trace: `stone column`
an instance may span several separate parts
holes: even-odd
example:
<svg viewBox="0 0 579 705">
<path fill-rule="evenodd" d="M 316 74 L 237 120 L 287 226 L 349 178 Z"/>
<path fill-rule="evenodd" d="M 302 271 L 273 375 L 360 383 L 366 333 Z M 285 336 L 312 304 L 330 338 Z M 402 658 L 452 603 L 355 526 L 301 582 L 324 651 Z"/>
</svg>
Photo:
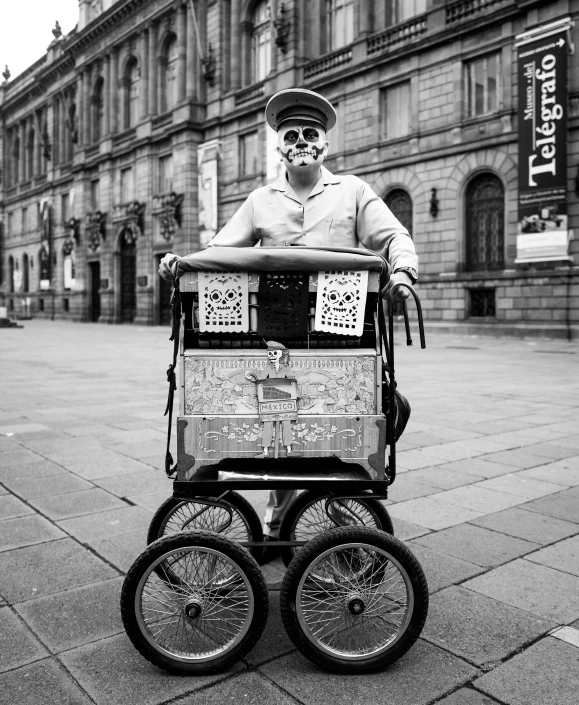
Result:
<svg viewBox="0 0 579 705">
<path fill-rule="evenodd" d="M 186 60 L 186 94 L 187 100 L 197 100 L 197 82 L 199 74 L 198 48 L 197 43 L 197 37 L 194 29 L 192 13 L 189 8 L 185 6 L 187 19 L 186 24 L 187 62 Z"/>
<path fill-rule="evenodd" d="M 149 99 L 148 114 L 153 117 L 157 114 L 157 101 L 158 81 L 156 56 L 157 52 L 157 24 L 153 23 L 149 26 L 148 37 L 148 51 L 149 73 L 149 90 L 148 97 Z"/>
<path fill-rule="evenodd" d="M 241 83 L 244 87 L 249 85 L 252 83 L 251 70 L 252 62 L 250 33 L 252 25 L 249 21 L 245 21 L 239 25 L 241 53 Z"/>
<path fill-rule="evenodd" d="M 240 34 L 241 4 L 241 0 L 232 0 L 231 13 L 230 41 L 231 51 L 230 53 L 231 61 L 230 73 L 231 77 L 231 89 L 239 89 L 241 85 L 241 38 Z"/>
<path fill-rule="evenodd" d="M 185 4 L 181 4 L 178 9 L 177 24 L 178 59 L 177 60 L 177 81 L 178 103 L 184 102 L 186 95 L 186 66 L 187 62 L 186 33 L 186 12 L 187 8 Z"/>
<path fill-rule="evenodd" d="M 26 121 L 23 120 L 20 124 L 20 153 L 19 157 L 20 163 L 19 167 L 20 177 L 20 181 L 26 181 L 29 177 L 27 170 L 27 151 L 26 128 Z"/>
<path fill-rule="evenodd" d="M 85 147 L 92 143 L 92 124 L 93 120 L 92 97 L 92 89 L 93 67 L 91 66 L 86 69 L 85 73 L 84 96 L 84 101 L 85 107 L 84 112 L 85 118 L 83 128 L 83 143 Z"/>
<path fill-rule="evenodd" d="M 111 79 L 109 87 L 109 99 L 110 121 L 110 128 L 113 135 L 118 131 L 119 126 L 118 115 L 118 92 L 119 88 L 118 83 L 118 48 L 113 48 L 111 56 Z"/>
<path fill-rule="evenodd" d="M 86 127 L 88 122 L 88 106 L 87 85 L 88 83 L 86 73 L 87 69 L 86 68 L 78 75 L 78 97 L 77 106 L 79 121 L 79 125 L 78 146 L 86 146 L 88 143 Z"/>
<path fill-rule="evenodd" d="M 148 107 L 149 101 L 148 97 L 150 89 L 148 45 L 148 29 L 144 29 L 140 34 L 139 39 L 139 47 L 141 55 L 141 88 L 139 96 L 140 112 L 141 119 L 147 117 L 148 113 Z"/>
</svg>

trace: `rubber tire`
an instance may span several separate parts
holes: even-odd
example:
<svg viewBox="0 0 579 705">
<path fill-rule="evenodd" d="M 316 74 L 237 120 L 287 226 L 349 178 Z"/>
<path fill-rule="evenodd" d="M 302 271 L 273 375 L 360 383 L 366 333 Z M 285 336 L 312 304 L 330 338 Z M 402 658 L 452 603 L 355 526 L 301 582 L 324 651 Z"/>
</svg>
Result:
<svg viewBox="0 0 579 705">
<path fill-rule="evenodd" d="M 135 647 L 143 657 L 158 667 L 177 675 L 200 675 L 221 672 L 241 659 L 255 646 L 266 626 L 269 608 L 268 592 L 266 582 L 256 561 L 243 547 L 218 533 L 206 531 L 192 531 L 175 534 L 155 541 L 137 558 L 126 575 L 121 592 L 121 614 L 126 633 Z M 136 592 L 142 578 L 152 563 L 168 551 L 184 549 L 191 546 L 196 546 L 218 550 L 234 561 L 245 573 L 254 595 L 254 614 L 248 631 L 239 643 L 231 650 L 217 657 L 213 661 L 201 663 L 183 663 L 155 649 L 142 633 L 137 617 L 135 607 Z M 181 587 L 177 585 L 175 590 L 179 591 Z"/>
<path fill-rule="evenodd" d="M 243 519 L 248 529 L 248 541 L 263 542 L 263 530 L 261 522 L 253 506 L 241 494 L 231 490 L 221 501 L 230 505 Z M 154 515 L 149 527 L 147 537 L 147 545 L 170 534 L 164 533 L 166 523 L 173 513 L 181 506 L 195 500 L 186 500 L 170 497 L 161 505 Z M 258 562 L 263 550 L 259 547 L 253 547 L 248 550 Z M 194 526 L 188 526 L 187 531 L 208 529 L 198 529 Z M 227 533 L 217 532 L 227 537 Z M 197 499 L 202 502 L 203 497 Z"/>
<path fill-rule="evenodd" d="M 418 560 L 404 544 L 393 536 L 381 531 L 364 527 L 349 526 L 332 529 L 310 541 L 299 551 L 287 570 L 282 583 L 280 595 L 280 608 L 283 624 L 290 639 L 303 655 L 321 667 L 334 672 L 355 674 L 370 673 L 380 670 L 397 660 L 407 652 L 419 637 L 426 620 L 429 599 L 426 578 Z M 296 608 L 297 590 L 303 575 L 310 565 L 322 554 L 329 549 L 347 543 L 363 543 L 370 544 L 388 552 L 392 558 L 396 559 L 407 573 L 411 584 L 414 598 L 414 608 L 409 622 L 401 638 L 393 644 L 391 648 L 377 655 L 356 661 L 331 655 L 316 646 L 305 634 L 299 622 Z"/>
<path fill-rule="evenodd" d="M 330 497 L 330 493 L 318 490 L 307 490 L 297 496 L 293 503 L 289 507 L 280 524 L 279 541 L 294 541 L 294 529 L 301 516 L 314 503 Z M 357 499 L 360 503 L 366 505 L 367 509 L 373 514 L 376 520 L 376 528 L 394 536 L 392 520 L 386 508 L 379 500 L 375 499 L 369 494 L 368 499 Z M 280 548 L 281 557 L 287 568 L 297 553 L 298 547 L 285 546 Z"/>
</svg>

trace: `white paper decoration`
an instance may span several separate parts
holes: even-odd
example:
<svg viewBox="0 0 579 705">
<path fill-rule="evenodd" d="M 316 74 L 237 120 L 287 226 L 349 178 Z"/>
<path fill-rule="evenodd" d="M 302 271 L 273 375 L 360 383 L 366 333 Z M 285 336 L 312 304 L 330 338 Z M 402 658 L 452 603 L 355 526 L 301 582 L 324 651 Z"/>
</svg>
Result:
<svg viewBox="0 0 579 705">
<path fill-rule="evenodd" d="M 368 281 L 368 271 L 330 271 L 326 272 L 319 272 L 314 330 L 350 336 L 361 336 L 363 331 L 365 309 Z"/>
<path fill-rule="evenodd" d="M 200 331 L 211 332 L 247 332 L 249 328 L 248 301 L 248 274 L 244 272 L 198 272 L 199 320 Z"/>
</svg>

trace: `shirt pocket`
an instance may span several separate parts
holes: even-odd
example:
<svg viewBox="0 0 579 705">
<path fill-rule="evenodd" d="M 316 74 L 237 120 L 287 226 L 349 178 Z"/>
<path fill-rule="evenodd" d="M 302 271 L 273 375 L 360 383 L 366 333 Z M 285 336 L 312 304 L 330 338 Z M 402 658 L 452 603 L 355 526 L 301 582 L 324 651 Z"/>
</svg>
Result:
<svg viewBox="0 0 579 705">
<path fill-rule="evenodd" d="M 356 247 L 357 241 L 355 227 L 355 221 L 353 218 L 344 220 L 334 219 L 325 221 L 325 235 L 326 245 L 330 247 Z"/>
</svg>

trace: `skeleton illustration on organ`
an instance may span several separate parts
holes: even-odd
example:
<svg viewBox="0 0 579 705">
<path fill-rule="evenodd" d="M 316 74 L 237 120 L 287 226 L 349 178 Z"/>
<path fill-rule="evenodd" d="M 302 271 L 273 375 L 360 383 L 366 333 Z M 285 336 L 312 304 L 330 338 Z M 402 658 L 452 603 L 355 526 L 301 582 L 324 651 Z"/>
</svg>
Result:
<svg viewBox="0 0 579 705">
<path fill-rule="evenodd" d="M 315 329 L 319 331 L 323 331 L 345 335 L 360 336 L 363 331 L 364 316 L 366 300 L 368 271 L 346 272 L 335 272 L 320 272 L 318 279 L 318 289 L 316 306 Z"/>
<path fill-rule="evenodd" d="M 201 331 L 220 332 L 247 332 L 249 328 L 248 305 L 248 273 L 232 272 L 198 272 L 199 303 L 199 326 Z"/>
<path fill-rule="evenodd" d="M 262 441 L 263 452 L 255 457 L 260 458 L 268 458 L 273 446 L 274 457 L 278 457 L 278 443 L 279 433 L 281 429 L 281 441 L 288 455 L 296 455 L 292 451 L 292 433 L 291 422 L 297 420 L 297 380 L 289 375 L 289 351 L 282 344 L 275 341 L 267 341 L 267 363 L 263 371 L 263 376 L 259 377 L 252 373 L 246 372 L 245 377 L 255 382 L 257 386 L 257 391 L 259 415 L 264 424 Z"/>
</svg>

